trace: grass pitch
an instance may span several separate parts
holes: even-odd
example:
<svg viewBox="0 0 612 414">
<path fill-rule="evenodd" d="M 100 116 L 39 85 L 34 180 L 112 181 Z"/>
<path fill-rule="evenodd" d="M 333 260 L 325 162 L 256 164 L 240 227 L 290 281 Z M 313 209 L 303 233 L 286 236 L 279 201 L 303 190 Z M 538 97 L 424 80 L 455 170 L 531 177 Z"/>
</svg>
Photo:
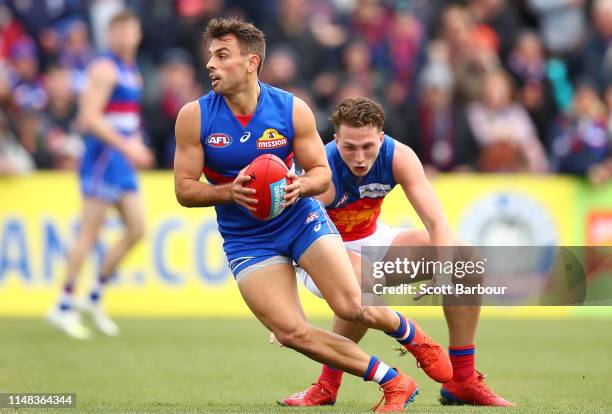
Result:
<svg viewBox="0 0 612 414">
<path fill-rule="evenodd" d="M 381 395 L 376 386 L 346 374 L 336 407 L 298 409 L 278 407 L 275 400 L 303 389 L 316 379 L 320 366 L 290 350 L 267 344 L 267 332 L 253 319 L 241 320 L 120 320 L 121 336 L 114 339 L 98 336 L 86 343 L 72 340 L 53 330 L 41 320 L 21 319 L 0 319 L 0 392 L 73 392 L 77 394 L 76 410 L 18 409 L 0 409 L 2 413 L 52 412 L 65 413 L 228 413 L 232 412 L 267 413 L 366 413 Z M 363 342 L 363 348 L 415 377 L 421 388 L 420 395 L 407 411 L 416 413 L 612 413 L 612 321 L 608 319 L 538 320 L 487 320 L 481 322 L 477 344 L 477 368 L 488 374 L 487 382 L 501 395 L 517 404 L 517 409 L 494 409 L 478 407 L 444 407 L 437 402 L 439 385 L 432 382 L 418 369 L 410 355 L 400 358 L 391 349 L 393 342 L 378 332 L 369 333 Z M 425 319 L 419 322 L 437 340 L 446 343 L 446 327 L 443 320 Z M 317 325 L 329 327 L 329 321 L 319 321 Z"/>
</svg>

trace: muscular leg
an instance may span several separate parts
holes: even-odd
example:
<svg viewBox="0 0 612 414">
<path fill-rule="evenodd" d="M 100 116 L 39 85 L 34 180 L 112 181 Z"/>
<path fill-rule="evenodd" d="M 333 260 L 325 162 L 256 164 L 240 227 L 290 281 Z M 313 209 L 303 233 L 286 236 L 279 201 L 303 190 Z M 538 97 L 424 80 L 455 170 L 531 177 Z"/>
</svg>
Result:
<svg viewBox="0 0 612 414">
<path fill-rule="evenodd" d="M 239 282 L 239 289 L 245 301 L 251 310 L 264 326 L 274 333 L 280 343 L 297 351 L 321 363 L 331 365 L 355 375 L 363 376 L 367 369 L 370 359 L 355 343 L 346 338 L 312 326 L 307 321 L 300 304 L 296 285 L 294 268 L 287 264 L 276 264 L 258 270 L 248 275 Z"/>
<path fill-rule="evenodd" d="M 350 322 L 339 318 L 338 316 L 334 315 L 333 320 L 333 332 L 337 334 L 345 337 L 357 343 L 367 334 L 368 327 L 360 323 Z M 361 260 L 360 256 L 352 252 L 349 252 L 349 257 L 356 277 L 359 283 L 361 276 Z"/>
<path fill-rule="evenodd" d="M 111 248 L 105 256 L 101 270 L 101 278 L 107 278 L 111 276 L 120 262 L 134 245 L 143 237 L 145 229 L 143 202 L 141 196 L 138 192 L 132 192 L 123 196 L 117 204 L 117 208 L 125 228 L 123 235 Z"/>
<path fill-rule="evenodd" d="M 317 240 L 301 257 L 299 264 L 311 277 L 336 315 L 346 321 L 359 323 L 369 328 L 373 328 L 387 332 L 395 331 L 400 323 L 399 317 L 389 306 L 361 306 L 361 291 L 345 248 L 340 238 L 336 237 L 325 237 Z"/>
</svg>

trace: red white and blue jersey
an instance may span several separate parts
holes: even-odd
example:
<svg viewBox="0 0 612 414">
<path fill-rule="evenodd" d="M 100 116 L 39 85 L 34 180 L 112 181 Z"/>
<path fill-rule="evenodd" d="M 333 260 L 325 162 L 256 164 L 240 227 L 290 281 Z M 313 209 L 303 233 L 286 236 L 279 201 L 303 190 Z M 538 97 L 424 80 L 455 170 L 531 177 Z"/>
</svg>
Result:
<svg viewBox="0 0 612 414">
<path fill-rule="evenodd" d="M 204 175 L 211 184 L 221 184 L 233 181 L 240 171 L 257 157 L 263 154 L 270 153 L 284 160 L 289 169 L 293 169 L 293 156 L 292 149 L 294 136 L 293 121 L 293 94 L 260 82 L 260 95 L 256 109 L 250 121 L 243 127 L 227 104 L 223 96 L 212 91 L 199 99 L 201 114 L 201 124 L 200 141 L 204 151 L 205 164 L 203 168 Z M 271 220 L 261 221 L 255 218 L 245 209 L 236 203 L 223 204 L 215 206 L 220 232 L 224 238 L 260 234 L 269 234 L 291 219 L 290 211 L 312 209 L 317 202 L 310 198 L 300 198 L 295 204 Z"/>
<path fill-rule="evenodd" d="M 362 239 L 375 233 L 384 198 L 397 184 L 394 177 L 392 168 L 395 145 L 394 139 L 385 135 L 379 154 L 368 174 L 364 177 L 358 177 L 354 176 L 341 158 L 335 140 L 326 145 L 326 151 L 332 174 L 332 179 L 335 189 L 335 198 L 326 208 L 329 215 L 345 242 Z"/>
<path fill-rule="evenodd" d="M 135 169 L 129 160 L 115 148 L 92 134 L 86 134 L 84 138 L 85 150 L 81 163 L 80 173 L 82 190 L 86 196 L 101 198 L 113 202 L 117 201 L 125 192 L 135 191 L 138 187 Z M 116 132 L 128 139 L 139 131 L 141 127 L 140 104 L 143 86 L 141 76 L 138 69 L 135 65 L 129 65 L 110 52 L 101 55 L 98 59 L 109 59 L 113 61 L 117 70 L 117 80 L 104 110 L 104 116 Z"/>
<path fill-rule="evenodd" d="M 109 53 L 105 56 L 114 61 L 117 67 L 118 76 L 117 81 L 109 100 L 104 110 L 105 117 L 115 130 L 124 135 L 132 135 L 138 132 L 141 127 L 140 104 L 142 94 L 143 84 L 139 69 L 134 65 L 128 65 L 114 55 Z"/>
</svg>

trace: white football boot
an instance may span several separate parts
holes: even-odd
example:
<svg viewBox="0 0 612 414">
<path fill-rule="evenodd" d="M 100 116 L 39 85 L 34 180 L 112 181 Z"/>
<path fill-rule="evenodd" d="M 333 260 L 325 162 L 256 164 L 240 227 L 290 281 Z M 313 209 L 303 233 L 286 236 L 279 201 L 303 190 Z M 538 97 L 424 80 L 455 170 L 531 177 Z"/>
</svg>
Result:
<svg viewBox="0 0 612 414">
<path fill-rule="evenodd" d="M 91 337 L 91 333 L 89 329 L 83 325 L 80 315 L 75 309 L 61 310 L 55 306 L 47 315 L 46 320 L 53 326 L 59 329 L 71 337 L 80 340 L 86 340 Z"/>
<path fill-rule="evenodd" d="M 98 330 L 105 335 L 112 337 L 119 335 L 119 328 L 115 322 L 109 317 L 102 307 L 99 301 L 95 301 L 95 302 L 88 298 L 85 298 L 80 301 L 76 301 L 76 305 L 82 313 L 90 316 L 92 321 Z"/>
</svg>

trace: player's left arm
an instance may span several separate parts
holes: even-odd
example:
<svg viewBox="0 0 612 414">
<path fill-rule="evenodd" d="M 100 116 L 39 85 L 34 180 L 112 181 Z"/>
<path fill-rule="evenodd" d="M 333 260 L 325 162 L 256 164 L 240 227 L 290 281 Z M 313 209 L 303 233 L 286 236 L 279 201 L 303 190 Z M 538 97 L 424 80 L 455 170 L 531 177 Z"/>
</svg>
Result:
<svg viewBox="0 0 612 414">
<path fill-rule="evenodd" d="M 328 190 L 331 180 L 331 173 L 323 143 L 317 131 L 314 115 L 308 105 L 298 98 L 294 96 L 293 115 L 294 134 L 293 147 L 294 156 L 304 170 L 304 174 L 298 176 L 291 172 L 286 176 L 294 182 L 286 187 L 284 207 L 293 204 L 299 196 L 306 197 L 319 195 Z"/>
<path fill-rule="evenodd" d="M 451 231 L 443 209 L 437 197 L 425 175 L 423 167 L 415 152 L 407 146 L 396 141 L 392 165 L 395 181 L 400 184 L 406 196 L 416 211 L 428 232 L 433 246 L 454 246 L 454 237 Z"/>
</svg>

